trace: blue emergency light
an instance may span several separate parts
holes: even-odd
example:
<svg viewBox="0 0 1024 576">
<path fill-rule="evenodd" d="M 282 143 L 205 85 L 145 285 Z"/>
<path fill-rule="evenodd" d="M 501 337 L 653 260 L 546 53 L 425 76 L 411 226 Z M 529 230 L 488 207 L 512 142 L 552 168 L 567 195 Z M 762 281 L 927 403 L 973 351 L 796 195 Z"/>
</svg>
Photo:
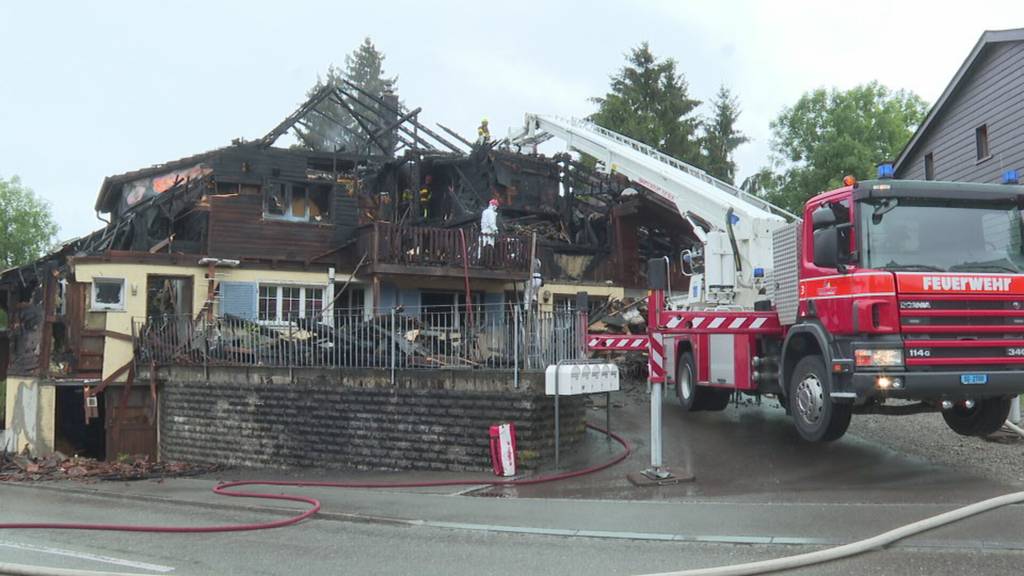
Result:
<svg viewBox="0 0 1024 576">
<path fill-rule="evenodd" d="M 756 267 L 753 271 L 753 276 L 756 278 L 762 278 L 765 276 L 765 272 L 764 268 L 760 267 Z"/>
<path fill-rule="evenodd" d="M 1002 177 L 1002 184 L 1012 184 L 1014 185 L 1019 184 L 1019 178 L 1018 171 L 1014 169 L 1010 169 L 1003 172 Z"/>
<path fill-rule="evenodd" d="M 882 163 L 877 166 L 877 177 L 880 179 L 890 179 L 894 177 L 894 168 L 892 163 Z"/>
</svg>

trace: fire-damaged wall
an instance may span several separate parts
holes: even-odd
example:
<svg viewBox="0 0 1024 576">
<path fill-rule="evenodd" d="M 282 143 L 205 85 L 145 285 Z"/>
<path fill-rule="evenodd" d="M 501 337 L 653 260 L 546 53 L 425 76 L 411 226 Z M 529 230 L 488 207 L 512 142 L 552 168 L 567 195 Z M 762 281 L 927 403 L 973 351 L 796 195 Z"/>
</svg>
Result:
<svg viewBox="0 0 1024 576">
<path fill-rule="evenodd" d="M 258 467 L 302 467 L 390 469 L 480 470 L 490 468 L 488 428 L 493 424 L 512 421 L 516 426 L 518 455 L 522 467 L 531 468 L 554 456 L 553 400 L 543 395 L 543 375 L 534 373 L 522 374 L 519 389 L 513 386 L 513 373 L 488 371 L 400 371 L 392 388 L 388 371 L 357 371 L 295 370 L 291 378 L 287 370 L 211 368 L 207 382 L 202 369 L 179 367 L 160 368 L 160 451 L 163 459 Z M 580 442 L 584 433 L 585 407 L 581 397 L 561 401 L 560 419 L 563 450 Z"/>
</svg>

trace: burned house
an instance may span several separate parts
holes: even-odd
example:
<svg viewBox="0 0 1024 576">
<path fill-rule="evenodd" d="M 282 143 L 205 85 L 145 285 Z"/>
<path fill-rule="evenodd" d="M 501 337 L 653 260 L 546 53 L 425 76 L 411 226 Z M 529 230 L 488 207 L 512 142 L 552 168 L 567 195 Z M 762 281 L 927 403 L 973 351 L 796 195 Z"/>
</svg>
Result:
<svg viewBox="0 0 1024 576">
<path fill-rule="evenodd" d="M 568 339 L 520 339 L 525 327 L 537 334 L 558 328 L 511 312 L 532 294 L 538 314 L 568 308 L 578 292 L 586 291 L 598 301 L 643 291 L 642 261 L 675 253 L 693 242 L 689 227 L 670 206 L 618 176 L 599 172 L 567 154 L 550 157 L 517 153 L 500 141 L 464 139 L 446 128 L 430 129 L 392 97 L 376 98 L 349 86 L 322 89 L 266 136 L 104 179 L 94 208 L 108 224 L 36 261 L 0 274 L 0 302 L 9 316 L 6 419 L 14 449 L 45 453 L 55 450 L 104 458 L 144 452 L 157 457 L 161 386 L 156 375 L 157 363 L 230 366 L 313 366 L 368 369 L 388 367 L 381 350 L 390 350 L 390 369 L 426 368 L 475 369 L 537 368 L 574 345 Z M 301 124 L 327 100 L 343 103 L 359 124 L 366 145 L 354 150 L 315 151 L 274 146 L 280 137 Z M 481 213 L 493 199 L 498 201 L 499 234 L 489 237 L 480 228 Z M 512 341 L 534 360 L 520 362 Z M 539 290 L 530 288 L 535 273 L 544 280 Z"/>
</svg>

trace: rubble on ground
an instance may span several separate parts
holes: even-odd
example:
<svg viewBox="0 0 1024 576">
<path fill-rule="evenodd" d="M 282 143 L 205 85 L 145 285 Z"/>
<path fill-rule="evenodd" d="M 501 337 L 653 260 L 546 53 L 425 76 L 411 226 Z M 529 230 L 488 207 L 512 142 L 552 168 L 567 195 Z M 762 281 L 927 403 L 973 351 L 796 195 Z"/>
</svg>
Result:
<svg viewBox="0 0 1024 576">
<path fill-rule="evenodd" d="M 100 461 L 92 458 L 70 457 L 58 452 L 48 456 L 34 458 L 24 454 L 18 455 L 5 453 L 0 456 L 0 482 L 16 482 L 49 481 L 68 479 L 87 482 L 102 480 L 138 480 L 198 475 L 218 470 L 219 466 L 189 464 L 180 462 L 153 462 L 146 456 L 120 458 L 116 461 Z"/>
</svg>

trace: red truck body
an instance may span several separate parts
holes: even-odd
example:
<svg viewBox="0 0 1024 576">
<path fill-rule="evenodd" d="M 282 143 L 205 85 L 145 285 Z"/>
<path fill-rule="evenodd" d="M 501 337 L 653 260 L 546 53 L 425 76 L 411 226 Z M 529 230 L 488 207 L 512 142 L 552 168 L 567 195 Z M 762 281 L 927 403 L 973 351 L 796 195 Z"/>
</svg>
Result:
<svg viewBox="0 0 1024 576">
<path fill-rule="evenodd" d="M 1024 266 L 1020 217 L 1024 187 L 977 184 L 883 180 L 858 183 L 819 195 L 806 202 L 802 221 L 778 235 L 774 278 L 782 279 L 795 268 L 798 274 L 789 281 L 779 280 L 755 309 L 670 309 L 664 289 L 649 292 L 647 343 L 639 336 L 589 335 L 588 344 L 592 350 L 649 348 L 649 380 L 674 384 L 685 410 L 721 410 L 734 393 L 775 394 L 795 418 L 800 435 L 809 440 L 832 440 L 844 434 L 851 413 L 941 411 L 951 429 L 962 434 L 978 435 L 992 432 L 1005 420 L 1011 396 L 1024 392 L 1024 277 L 1017 260 Z M 916 405 L 886 406 L 890 397 L 918 401 Z M 792 254 L 789 263 L 779 260 L 780 253 Z"/>
</svg>

